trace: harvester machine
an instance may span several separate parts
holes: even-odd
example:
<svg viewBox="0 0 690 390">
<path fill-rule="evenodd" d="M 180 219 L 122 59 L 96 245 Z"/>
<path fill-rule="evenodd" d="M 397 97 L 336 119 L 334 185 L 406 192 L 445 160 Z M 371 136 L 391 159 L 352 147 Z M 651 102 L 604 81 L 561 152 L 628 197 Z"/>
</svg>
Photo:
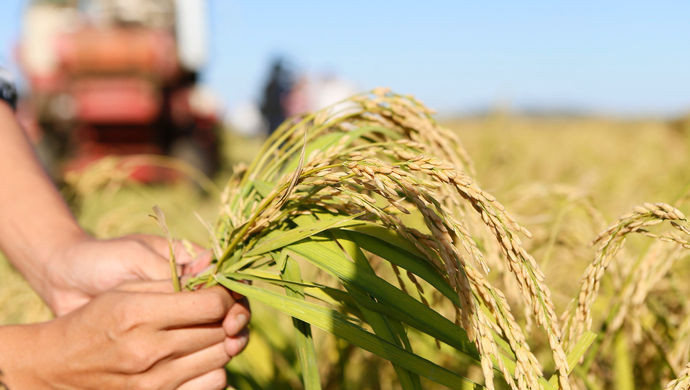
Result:
<svg viewBox="0 0 690 390">
<path fill-rule="evenodd" d="M 21 110 L 34 126 L 28 126 L 31 138 L 37 141 L 43 159 L 56 175 L 82 169 L 101 157 L 108 155 L 128 156 L 146 154 L 174 156 L 185 160 L 210 175 L 217 167 L 218 110 L 214 97 L 198 83 L 199 73 L 207 58 L 206 12 L 204 0 L 34 0 L 27 6 L 18 56 L 30 90 Z M 138 180 L 149 181 L 167 180 L 171 172 L 157 165 L 144 163 L 131 174 Z"/>
</svg>

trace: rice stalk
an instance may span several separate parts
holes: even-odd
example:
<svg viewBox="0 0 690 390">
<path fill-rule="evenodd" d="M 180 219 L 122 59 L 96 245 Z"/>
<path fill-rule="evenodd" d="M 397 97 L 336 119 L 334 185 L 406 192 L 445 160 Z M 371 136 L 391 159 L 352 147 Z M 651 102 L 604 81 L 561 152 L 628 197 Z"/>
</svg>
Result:
<svg viewBox="0 0 690 390">
<path fill-rule="evenodd" d="M 481 240 L 492 240 L 517 284 L 533 319 L 543 328 L 550 344 L 560 387 L 568 390 L 570 369 L 561 338 L 561 327 L 542 273 L 533 257 L 526 252 L 519 237 L 530 233 L 517 223 L 494 197 L 481 189 L 472 177 L 473 166 L 456 137 L 434 121 L 429 110 L 413 98 L 378 89 L 349 99 L 347 109 L 337 112 L 330 108 L 287 121 L 271 136 L 256 159 L 242 172 L 235 175 L 222 193 L 223 206 L 215 230 L 214 247 L 220 247 L 211 270 L 189 281 L 188 288 L 216 284 L 238 286 L 231 281 L 246 278 L 285 288 L 286 279 L 256 276 L 282 272 L 276 254 L 282 252 L 299 261 L 301 268 L 310 263 L 338 280 L 334 288 L 352 299 L 360 289 L 358 305 L 425 332 L 479 362 L 487 388 L 494 389 L 493 378 L 497 372 L 513 390 L 550 387 L 503 292 L 486 278 L 491 269 L 477 244 L 479 231 L 483 229 Z M 395 287 L 352 260 L 352 254 L 333 244 L 333 236 L 359 230 L 370 239 L 374 237 L 377 256 L 393 265 L 400 287 Z M 430 285 L 454 308 L 456 325 L 440 316 L 425 297 L 419 278 Z M 399 258 L 381 256 L 380 249 L 389 243 L 375 236 L 395 237 L 408 260 L 404 265 Z M 362 347 L 381 352 L 392 346 L 414 354 L 408 343 L 396 343 L 388 335 Z M 355 314 L 358 318 L 340 318 L 334 334 L 349 337 L 347 322 L 373 325 L 372 316 Z M 391 362 L 416 375 L 429 375 L 419 368 L 422 362 L 402 359 Z M 275 303 L 278 298 L 254 287 L 240 287 L 250 295 Z M 420 298 L 411 298 L 404 286 L 401 267 Z M 404 301 L 425 317 L 411 317 L 401 305 Z M 323 326 L 321 312 L 314 306 L 314 325 Z M 354 234 L 355 245 L 364 239 Z"/>
</svg>

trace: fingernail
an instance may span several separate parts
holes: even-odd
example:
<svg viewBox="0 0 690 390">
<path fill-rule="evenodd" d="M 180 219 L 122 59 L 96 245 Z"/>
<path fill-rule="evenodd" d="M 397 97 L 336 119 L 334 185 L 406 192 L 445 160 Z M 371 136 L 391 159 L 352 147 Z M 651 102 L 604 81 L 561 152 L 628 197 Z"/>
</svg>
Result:
<svg viewBox="0 0 690 390">
<path fill-rule="evenodd" d="M 225 342 L 226 350 L 229 356 L 234 357 L 245 348 L 248 343 L 249 338 L 249 334 L 243 334 L 232 338 L 226 338 Z"/>
<path fill-rule="evenodd" d="M 248 321 L 248 317 L 244 314 L 240 314 L 236 316 L 236 323 L 241 326 L 238 326 L 241 328 L 247 325 Z"/>
</svg>

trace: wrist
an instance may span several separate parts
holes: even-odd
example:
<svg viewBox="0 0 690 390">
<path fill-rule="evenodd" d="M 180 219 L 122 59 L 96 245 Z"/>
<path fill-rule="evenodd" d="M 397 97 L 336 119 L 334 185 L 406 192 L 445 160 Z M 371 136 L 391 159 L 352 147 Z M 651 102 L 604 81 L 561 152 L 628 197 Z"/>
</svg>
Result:
<svg viewBox="0 0 690 390">
<path fill-rule="evenodd" d="M 48 305 L 54 313 L 58 315 L 63 311 L 59 310 L 60 302 L 64 299 L 63 295 L 78 287 L 74 285 L 70 278 L 74 276 L 74 273 L 80 271 L 72 266 L 75 259 L 78 255 L 74 253 L 74 249 L 85 243 L 95 239 L 84 231 L 77 225 L 73 230 L 66 234 L 62 235 L 60 239 L 55 241 L 51 248 L 38 262 L 38 270 L 36 273 L 37 283 L 30 283 L 32 286 Z"/>
<path fill-rule="evenodd" d="M 41 370 L 45 368 L 45 362 L 40 360 L 50 352 L 46 350 L 52 344 L 43 342 L 44 329 L 47 323 L 5 326 L 0 328 L 0 381 L 8 389 L 46 388 L 47 383 L 41 380 Z"/>
<path fill-rule="evenodd" d="M 75 223 L 68 224 L 61 230 L 59 235 L 53 236 L 51 240 L 33 252 L 33 256 L 17 264 L 20 268 L 30 267 L 30 271 L 19 269 L 32 287 L 56 315 L 56 307 L 62 293 L 69 288 L 68 273 L 75 272 L 69 265 L 71 257 L 70 253 L 72 248 L 92 238 Z"/>
</svg>

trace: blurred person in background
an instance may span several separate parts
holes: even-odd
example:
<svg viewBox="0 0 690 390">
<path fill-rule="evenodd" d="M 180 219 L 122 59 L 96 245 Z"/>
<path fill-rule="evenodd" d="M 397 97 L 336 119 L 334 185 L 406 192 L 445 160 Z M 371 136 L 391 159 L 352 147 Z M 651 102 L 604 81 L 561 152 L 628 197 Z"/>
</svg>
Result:
<svg viewBox="0 0 690 390">
<path fill-rule="evenodd" d="M 261 112 L 266 122 L 268 129 L 268 135 L 271 135 L 287 117 L 286 106 L 287 98 L 293 84 L 293 77 L 289 71 L 285 68 L 285 64 L 282 58 L 278 58 L 273 61 L 270 73 L 263 92 L 263 97 L 261 105 Z"/>
<path fill-rule="evenodd" d="M 173 293 L 166 253 L 168 242 L 160 236 L 132 235 L 109 240 L 99 240 L 90 236 L 80 227 L 35 157 L 27 137 L 15 119 L 16 91 L 6 72 L 0 70 L 0 177 L 4 180 L 0 192 L 0 249 L 56 315 L 55 319 L 42 323 L 0 326 L 0 389 L 89 388 L 223 389 L 226 385 L 224 365 L 245 347 L 248 340 L 247 326 L 250 316 L 247 299 L 219 287 L 192 292 Z M 208 264 L 208 255 L 192 256 L 178 244 L 180 274 L 196 273 Z"/>
<path fill-rule="evenodd" d="M 331 109 L 332 113 L 339 112 L 344 113 L 352 106 L 345 103 L 335 104 L 352 96 L 357 93 L 357 88 L 351 83 L 330 73 L 326 73 L 322 75 L 315 75 L 305 74 L 300 77 L 290 90 L 286 100 L 287 117 L 290 117 L 320 110 L 331 105 L 336 105 Z"/>
<path fill-rule="evenodd" d="M 349 82 L 339 77 L 332 73 L 326 73 L 316 78 L 313 84 L 313 90 L 311 100 L 311 110 L 318 110 L 337 103 L 352 96 L 358 92 L 357 88 Z M 333 111 L 339 111 L 345 109 L 347 105 L 339 104 L 333 107 Z"/>
<path fill-rule="evenodd" d="M 297 81 L 290 90 L 286 99 L 286 112 L 288 117 L 290 117 L 305 114 L 313 109 L 312 96 L 313 90 L 310 79 L 307 75 L 302 75 L 297 80 Z"/>
</svg>

